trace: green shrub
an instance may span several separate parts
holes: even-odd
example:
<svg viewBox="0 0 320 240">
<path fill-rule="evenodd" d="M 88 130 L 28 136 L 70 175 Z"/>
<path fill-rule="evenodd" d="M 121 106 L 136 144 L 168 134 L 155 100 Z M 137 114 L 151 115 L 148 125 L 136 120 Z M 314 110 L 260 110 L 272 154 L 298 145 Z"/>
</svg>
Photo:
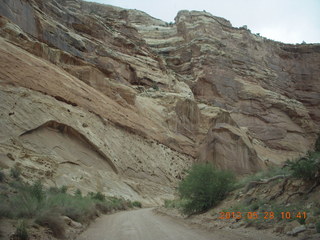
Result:
<svg viewBox="0 0 320 240">
<path fill-rule="evenodd" d="M 95 203 L 92 199 L 87 197 L 83 198 L 79 198 L 65 193 L 49 194 L 47 198 L 42 207 L 42 211 L 50 211 L 50 209 L 55 209 L 62 215 L 68 216 L 75 221 L 84 223 L 93 218 L 96 214 Z"/>
<path fill-rule="evenodd" d="M 17 218 L 29 218 L 35 216 L 36 213 L 39 208 L 39 203 L 36 198 L 32 195 L 31 186 L 23 183 L 24 182 L 18 181 L 14 181 L 16 182 L 10 182 L 10 186 L 14 189 L 16 193 L 5 200 L 4 201 L 4 206 L 2 206 L 3 210 L 9 209 L 10 213 L 10 217 Z"/>
<path fill-rule="evenodd" d="M 63 193 L 67 193 L 68 187 L 64 185 L 62 187 L 61 185 L 60 192 Z"/>
<path fill-rule="evenodd" d="M 224 199 L 227 193 L 232 189 L 234 182 L 234 177 L 232 173 L 215 169 L 212 164 L 196 164 L 192 166 L 192 167 L 186 178 L 181 181 L 178 188 L 179 193 L 181 198 L 187 200 L 182 208 L 183 214 L 191 214 L 199 212 L 205 211 L 214 206 L 219 202 Z"/>
<path fill-rule="evenodd" d="M 15 168 L 11 168 L 10 171 L 10 176 L 16 179 L 19 179 L 21 174 L 20 168 L 19 170 L 17 167 L 13 167 Z"/>
<path fill-rule="evenodd" d="M 98 192 L 94 194 L 90 193 L 91 198 L 96 200 L 103 201 L 106 199 L 105 195 L 100 192 Z"/>
<path fill-rule="evenodd" d="M 58 216 L 67 216 L 77 222 L 86 223 L 95 218 L 98 210 L 104 213 L 107 213 L 113 210 L 123 210 L 128 208 L 128 206 L 132 206 L 131 202 L 121 198 L 111 197 L 107 197 L 101 193 L 92 193 L 85 197 L 81 197 L 81 191 L 76 191 L 75 196 L 69 194 L 64 191 L 65 188 L 50 188 L 49 190 L 45 190 L 42 184 L 38 181 L 31 185 L 25 183 L 21 181 L 14 181 L 9 184 L 14 190 L 10 196 L 0 195 L 0 217 L 17 218 L 35 218 L 38 224 L 49 227 L 56 236 L 62 236 L 63 230 L 60 225 L 60 221 Z M 136 206 L 140 205 L 137 201 Z"/>
<path fill-rule="evenodd" d="M 81 197 L 80 198 L 82 197 L 82 193 L 80 189 L 77 189 L 75 193 L 76 198 L 77 197 Z"/>
<path fill-rule="evenodd" d="M 95 212 L 94 202 L 92 199 L 88 198 L 85 199 L 72 196 L 66 193 L 59 191 L 52 190 L 47 192 L 43 189 L 43 185 L 39 182 L 35 182 L 32 186 L 22 183 L 16 183 L 11 185 L 16 189 L 17 193 L 8 199 L 8 206 L 7 208 L 11 209 L 12 217 L 17 218 L 32 218 L 41 215 L 45 212 L 56 212 L 62 215 L 66 215 L 76 221 L 84 222 L 88 216 L 89 219 Z"/>
<path fill-rule="evenodd" d="M 292 176 L 296 178 L 312 181 L 316 179 L 316 178 L 320 176 L 316 176 L 318 175 L 316 174 L 320 172 L 320 153 L 316 152 L 312 153 L 308 153 L 306 157 L 301 158 L 296 161 L 287 161 L 287 166 L 292 173 Z"/>
<path fill-rule="evenodd" d="M 44 188 L 41 182 L 39 180 L 37 181 L 31 186 L 30 191 L 31 195 L 40 202 L 44 199 L 45 195 Z"/>
<path fill-rule="evenodd" d="M 164 202 L 164 207 L 167 208 L 174 208 L 174 205 L 173 204 L 174 200 L 165 199 Z"/>
<path fill-rule="evenodd" d="M 97 200 L 96 207 L 97 209 L 103 213 L 108 213 L 112 211 L 113 210 L 124 210 L 129 208 L 133 206 L 133 203 L 130 202 L 121 198 L 113 197 L 105 197 L 107 198 L 103 201 Z"/>
<path fill-rule="evenodd" d="M 123 199 L 115 197 L 108 197 L 106 201 L 109 202 L 109 203 L 112 208 L 112 209 L 119 210 L 126 210 L 127 208 L 127 201 L 126 201 Z"/>
<path fill-rule="evenodd" d="M 1 169 L 0 171 L 0 182 L 3 182 L 5 179 L 5 175 Z"/>
<path fill-rule="evenodd" d="M 142 206 L 141 202 L 137 201 L 133 201 L 132 203 L 133 207 L 137 207 L 142 208 Z"/>
<path fill-rule="evenodd" d="M 29 239 L 29 235 L 28 234 L 26 222 L 23 220 L 19 222 L 16 228 L 15 235 L 19 240 L 27 240 Z"/>
<path fill-rule="evenodd" d="M 316 229 L 317 233 L 320 233 L 320 219 L 316 224 Z"/>
<path fill-rule="evenodd" d="M 8 199 L 8 204 L 12 210 L 12 216 L 15 218 L 31 218 L 35 216 L 46 207 L 44 200 L 46 196 L 46 193 L 42 184 L 40 181 L 37 181 L 31 185 L 22 182 L 17 181 L 10 184 L 12 188 L 16 189 L 16 194 L 12 196 Z"/>
<path fill-rule="evenodd" d="M 16 218 L 31 218 L 35 216 L 39 210 L 39 202 L 27 192 L 21 192 L 16 195 L 10 198 L 10 206 L 13 211 L 13 217 Z"/>
</svg>

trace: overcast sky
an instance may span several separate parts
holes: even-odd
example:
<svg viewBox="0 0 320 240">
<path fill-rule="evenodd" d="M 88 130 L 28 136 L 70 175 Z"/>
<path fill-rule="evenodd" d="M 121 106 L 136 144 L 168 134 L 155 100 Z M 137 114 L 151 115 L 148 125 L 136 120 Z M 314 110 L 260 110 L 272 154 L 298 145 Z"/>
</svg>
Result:
<svg viewBox="0 0 320 240">
<path fill-rule="evenodd" d="M 320 0 L 188 0 L 112 0 L 86 0 L 90 1 L 108 4 L 125 8 L 142 10 L 152 16 L 168 22 L 174 22 L 174 18 L 179 10 L 185 9 L 190 10 L 205 10 L 216 16 L 219 16 L 230 20 L 233 26 L 238 27 L 245 25 L 254 33 L 260 33 L 261 35 L 271 39 L 288 43 L 300 43 L 304 41 L 308 43 L 320 43 Z"/>
</svg>

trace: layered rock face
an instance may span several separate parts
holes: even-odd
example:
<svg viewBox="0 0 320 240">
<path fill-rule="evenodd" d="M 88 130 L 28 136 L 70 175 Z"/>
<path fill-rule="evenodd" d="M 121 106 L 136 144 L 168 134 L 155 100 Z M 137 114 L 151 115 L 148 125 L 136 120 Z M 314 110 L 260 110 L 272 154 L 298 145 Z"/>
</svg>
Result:
<svg viewBox="0 0 320 240">
<path fill-rule="evenodd" d="M 8 169 L 15 165 L 22 169 L 23 176 L 30 180 L 41 178 L 49 185 L 68 185 L 71 191 L 80 188 L 83 192 L 100 191 L 110 195 L 118 195 L 154 204 L 172 195 L 176 184 L 184 175 L 186 169 L 195 161 L 213 162 L 221 168 L 231 169 L 240 174 L 253 172 L 272 164 L 279 164 L 287 159 L 295 158 L 313 148 L 320 124 L 320 44 L 288 45 L 272 41 L 250 33 L 247 29 L 233 28 L 227 20 L 213 16 L 205 12 L 179 11 L 174 24 L 169 24 L 136 10 L 127 10 L 111 6 L 79 1 L 5 0 L 0 3 L 0 102 L 1 114 L 0 143 L 1 167 Z"/>
</svg>

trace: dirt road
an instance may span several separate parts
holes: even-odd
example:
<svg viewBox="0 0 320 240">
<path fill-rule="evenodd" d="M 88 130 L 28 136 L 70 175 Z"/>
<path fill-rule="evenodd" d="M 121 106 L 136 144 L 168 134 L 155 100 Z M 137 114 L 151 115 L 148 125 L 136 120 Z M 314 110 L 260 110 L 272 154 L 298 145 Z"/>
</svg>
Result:
<svg viewBox="0 0 320 240">
<path fill-rule="evenodd" d="M 139 210 L 127 211 L 110 215 L 106 215 L 98 219 L 84 232 L 79 236 L 78 240 L 196 240 L 220 240 L 235 239 L 239 240 L 250 239 L 270 239 L 272 238 L 256 237 L 254 238 L 240 234 L 235 231 L 216 230 L 211 232 L 198 229 L 195 227 L 191 227 L 172 218 L 165 216 L 155 214 L 151 209 L 143 209 Z"/>
</svg>

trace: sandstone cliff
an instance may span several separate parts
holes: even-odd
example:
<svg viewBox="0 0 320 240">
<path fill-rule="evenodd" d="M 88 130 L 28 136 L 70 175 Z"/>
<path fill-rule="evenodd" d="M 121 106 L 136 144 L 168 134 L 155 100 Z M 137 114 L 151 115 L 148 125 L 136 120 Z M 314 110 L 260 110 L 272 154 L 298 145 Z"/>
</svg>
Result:
<svg viewBox="0 0 320 240">
<path fill-rule="evenodd" d="M 271 164 L 279 164 L 284 161 L 304 154 L 313 147 L 320 125 L 320 44 L 290 45 L 272 41 L 250 33 L 246 28 L 233 28 L 228 21 L 205 12 L 190 11 L 179 11 L 174 24 L 169 24 L 136 10 L 130 10 L 76 0 L 55 0 L 51 1 L 33 0 L 5 0 L 0 3 L 0 107 L 1 111 L 0 146 L 0 167 L 7 169 L 15 165 L 21 168 L 26 179 L 43 178 L 48 185 L 68 185 L 71 191 L 80 188 L 85 192 L 101 191 L 111 195 L 119 195 L 153 204 L 173 194 L 175 183 L 183 177 L 185 170 L 195 161 L 210 161 L 222 168 L 228 168 L 242 174 L 252 172 Z"/>
</svg>

